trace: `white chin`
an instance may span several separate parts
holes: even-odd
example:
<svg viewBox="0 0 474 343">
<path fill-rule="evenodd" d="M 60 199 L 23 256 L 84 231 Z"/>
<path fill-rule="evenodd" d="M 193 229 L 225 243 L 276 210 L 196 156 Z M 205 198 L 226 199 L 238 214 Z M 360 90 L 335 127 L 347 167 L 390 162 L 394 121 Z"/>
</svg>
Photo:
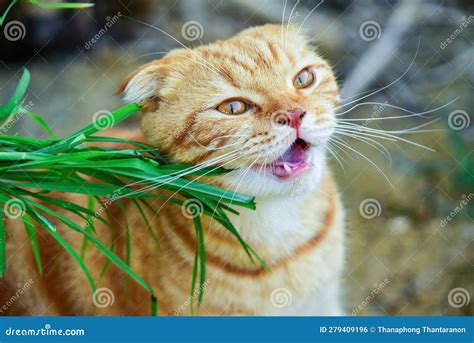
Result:
<svg viewBox="0 0 474 343">
<path fill-rule="evenodd" d="M 273 175 L 267 170 L 241 169 L 237 169 L 227 174 L 223 175 L 221 180 L 228 188 L 237 192 L 251 195 L 259 197 L 264 197 L 278 195 L 285 195 L 292 196 L 305 195 L 314 191 L 317 187 L 325 170 L 326 165 L 325 160 L 325 153 L 323 149 L 312 148 L 309 154 L 307 162 L 311 164 L 311 168 L 298 175 L 289 178 L 281 179 Z"/>
</svg>

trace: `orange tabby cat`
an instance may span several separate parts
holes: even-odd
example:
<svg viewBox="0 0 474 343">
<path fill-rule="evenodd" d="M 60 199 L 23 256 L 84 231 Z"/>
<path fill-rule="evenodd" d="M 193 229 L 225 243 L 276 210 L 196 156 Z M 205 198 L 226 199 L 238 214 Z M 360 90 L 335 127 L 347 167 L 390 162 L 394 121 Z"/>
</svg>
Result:
<svg viewBox="0 0 474 343">
<path fill-rule="evenodd" d="M 244 239 L 267 262 L 271 271 L 251 262 L 236 239 L 208 216 L 202 216 L 206 249 L 207 271 L 204 300 L 196 314 L 204 315 L 341 315 L 339 283 L 343 266 L 343 212 L 333 180 L 325 162 L 326 144 L 335 126 L 334 108 L 339 104 L 338 88 L 329 64 L 313 51 L 304 35 L 293 27 L 266 25 L 244 31 L 232 38 L 192 49 L 173 50 L 164 58 L 148 63 L 129 75 L 119 88 L 127 101 L 143 103 L 142 133 L 147 141 L 178 162 L 208 165 L 221 165 L 235 169 L 224 176 L 209 178 L 205 181 L 244 193 L 256 195 L 257 211 L 239 209 L 240 215 L 232 215 L 231 220 Z M 26 235 L 18 219 L 8 222 L 7 254 L 9 258 L 6 276 L 0 285 L 1 296 L 2 314 L 65 315 L 91 315 L 96 303 L 96 314 L 119 315 L 149 315 L 150 301 L 148 294 L 112 265 L 101 278 L 105 259 L 92 245 L 86 250 L 85 261 L 100 289 L 94 296 L 85 276 L 70 256 L 40 229 L 41 251 L 45 268 L 44 276 L 39 276 Z M 161 243 L 158 249 L 133 203 L 125 203 L 125 210 L 109 206 L 116 223 L 114 233 L 100 221 L 95 222 L 98 237 L 108 246 L 115 241 L 114 252 L 125 258 L 125 215 L 130 225 L 131 243 L 131 267 L 153 287 L 157 296 L 160 315 L 189 315 L 191 303 L 198 294 L 189 297 L 196 240 L 192 218 L 176 204 L 156 202 L 146 212 Z M 58 224 L 58 232 L 79 251 L 83 236 Z M 114 131 L 115 136 L 138 138 L 137 133 Z M 85 198 L 71 194 L 67 199 L 85 205 Z M 28 282 L 32 285 L 15 298 L 19 286 Z"/>
</svg>

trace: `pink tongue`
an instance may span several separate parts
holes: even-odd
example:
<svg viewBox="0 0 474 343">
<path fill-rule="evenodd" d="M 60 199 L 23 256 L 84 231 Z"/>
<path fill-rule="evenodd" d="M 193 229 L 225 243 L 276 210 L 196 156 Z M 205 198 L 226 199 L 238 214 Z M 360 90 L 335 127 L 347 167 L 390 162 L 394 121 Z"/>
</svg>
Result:
<svg viewBox="0 0 474 343">
<path fill-rule="evenodd" d="M 310 167 L 308 163 L 305 162 L 305 152 L 302 146 L 298 144 L 293 144 L 285 153 L 272 164 L 272 171 L 274 175 L 283 178 L 294 176 L 306 170 Z"/>
<path fill-rule="evenodd" d="M 299 164 L 305 161 L 305 153 L 303 148 L 298 144 L 293 144 L 282 156 L 275 161 L 276 165 L 282 164 L 281 165 L 286 162 L 288 165 L 293 164 Z"/>
</svg>

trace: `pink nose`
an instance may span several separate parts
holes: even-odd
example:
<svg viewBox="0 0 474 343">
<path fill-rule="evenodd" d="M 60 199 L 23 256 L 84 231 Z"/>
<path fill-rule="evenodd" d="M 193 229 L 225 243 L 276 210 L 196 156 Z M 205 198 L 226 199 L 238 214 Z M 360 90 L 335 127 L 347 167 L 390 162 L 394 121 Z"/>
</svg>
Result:
<svg viewBox="0 0 474 343">
<path fill-rule="evenodd" d="M 301 122 L 307 112 L 300 108 L 296 108 L 294 109 L 288 110 L 287 113 L 289 116 L 289 122 L 290 126 L 298 130 L 301 125 Z"/>
</svg>

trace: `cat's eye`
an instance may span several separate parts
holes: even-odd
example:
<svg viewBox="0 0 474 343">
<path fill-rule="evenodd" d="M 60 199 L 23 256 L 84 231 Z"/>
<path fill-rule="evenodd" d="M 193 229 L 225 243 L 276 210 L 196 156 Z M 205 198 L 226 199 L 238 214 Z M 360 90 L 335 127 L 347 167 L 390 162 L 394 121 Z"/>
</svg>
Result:
<svg viewBox="0 0 474 343">
<path fill-rule="evenodd" d="M 300 89 L 306 88 L 313 84 L 315 77 L 314 73 L 308 68 L 306 68 L 301 71 L 298 74 L 293 81 L 293 84 L 295 88 Z"/>
<path fill-rule="evenodd" d="M 247 103 L 241 100 L 228 100 L 221 103 L 221 104 L 217 106 L 217 110 L 225 114 L 230 114 L 234 115 L 241 114 L 247 111 L 249 106 Z"/>
</svg>

